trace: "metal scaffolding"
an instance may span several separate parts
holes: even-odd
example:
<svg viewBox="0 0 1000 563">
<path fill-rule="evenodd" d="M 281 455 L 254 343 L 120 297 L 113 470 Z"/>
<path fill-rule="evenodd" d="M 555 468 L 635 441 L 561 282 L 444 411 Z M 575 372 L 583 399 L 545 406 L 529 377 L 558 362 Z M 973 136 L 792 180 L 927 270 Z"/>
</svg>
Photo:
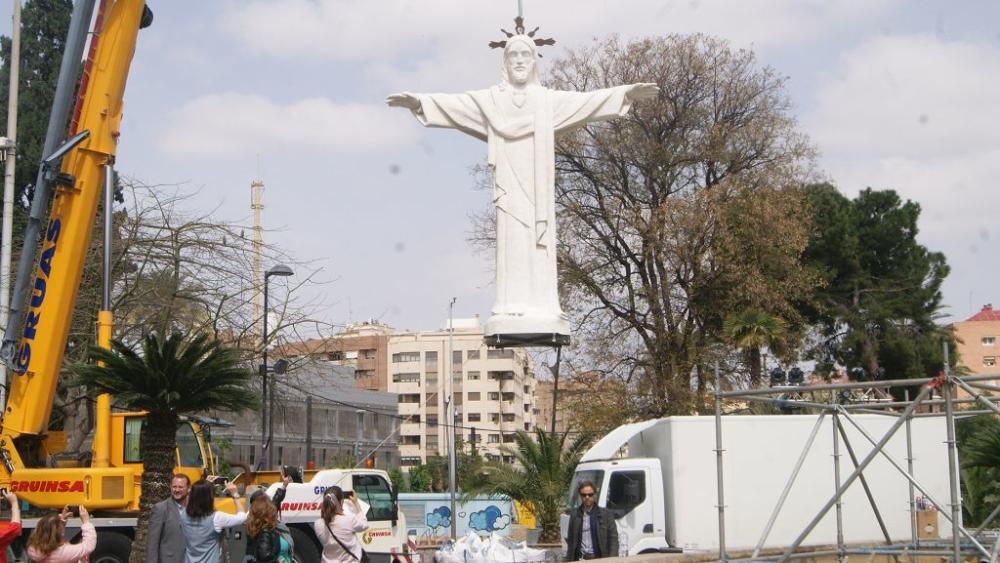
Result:
<svg viewBox="0 0 1000 563">
<path fill-rule="evenodd" d="M 999 504 L 977 530 L 969 531 L 962 523 L 962 507 L 955 428 L 955 418 L 981 414 L 1000 414 L 999 397 L 986 396 L 980 391 L 999 392 L 1000 387 L 987 383 L 1000 379 L 1000 375 L 957 376 L 947 366 L 942 374 L 935 378 L 856 382 L 719 392 L 715 396 L 715 416 L 719 537 L 719 556 L 721 561 L 777 561 L 782 563 L 795 559 L 822 556 L 835 556 L 844 561 L 849 555 L 888 556 L 913 556 L 946 557 L 956 562 L 962 561 L 964 556 L 973 560 L 996 562 L 1000 541 L 993 535 L 985 535 L 984 530 L 1000 513 Z M 724 477 L 723 470 L 724 444 L 722 431 L 723 403 L 732 400 L 763 403 L 783 409 L 807 409 L 819 413 L 819 417 L 769 518 L 750 558 L 730 559 L 726 547 Z M 832 418 L 835 492 L 781 555 L 762 556 L 761 551 L 793 485 L 809 450 L 827 415 Z M 927 416 L 945 417 L 949 474 L 949 499 L 933 498 L 914 476 L 912 441 L 910 423 L 913 418 Z M 910 538 L 905 542 L 890 537 L 874 497 L 864 476 L 864 469 L 879 456 L 888 461 L 909 484 Z M 856 480 L 861 483 L 885 540 L 884 546 L 849 546 L 845 544 L 841 507 L 842 496 Z M 952 538 L 938 541 L 918 540 L 916 490 L 951 523 Z M 836 510 L 837 541 L 836 550 L 798 551 L 802 543 L 832 508 Z M 857 413 L 873 413 L 896 417 L 895 421 L 882 437 L 873 436 L 854 418 Z M 886 445 L 901 428 L 906 434 L 907 458 L 902 464 L 885 450 Z M 845 423 L 861 434 L 873 448 L 863 459 L 858 459 L 845 431 Z M 909 388 L 920 386 L 918 395 L 911 401 L 907 390 L 904 401 L 893 400 L 887 391 L 893 388 Z M 841 444 L 853 461 L 854 471 L 843 479 L 840 473 Z M 968 406 L 980 405 L 981 409 L 955 410 L 958 405 Z M 969 394 L 969 398 L 955 398 L 958 388 Z M 824 391 L 829 397 L 817 399 Z"/>
</svg>

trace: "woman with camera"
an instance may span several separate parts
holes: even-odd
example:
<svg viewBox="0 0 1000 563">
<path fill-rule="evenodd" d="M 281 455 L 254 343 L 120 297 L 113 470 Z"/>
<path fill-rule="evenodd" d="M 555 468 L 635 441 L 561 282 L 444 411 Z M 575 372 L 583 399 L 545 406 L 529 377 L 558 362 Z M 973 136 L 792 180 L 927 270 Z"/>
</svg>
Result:
<svg viewBox="0 0 1000 563">
<path fill-rule="evenodd" d="M 218 563 L 220 559 L 220 539 L 222 530 L 242 524 L 246 521 L 247 515 L 236 486 L 232 482 L 226 483 L 226 493 L 234 499 L 237 513 L 233 515 L 214 510 L 214 488 L 212 483 L 202 479 L 192 484 L 185 511 L 181 512 L 182 529 L 187 543 L 185 559 L 187 563 Z"/>
<path fill-rule="evenodd" d="M 71 544 L 64 536 L 66 524 L 72 514 L 68 505 L 60 513 L 48 515 L 41 518 L 28 539 L 28 557 L 36 563 L 74 563 L 80 560 L 86 560 L 96 547 L 96 531 L 94 526 L 90 521 L 89 514 L 83 505 L 79 507 L 79 517 L 81 521 L 82 540 L 76 544 Z"/>
<path fill-rule="evenodd" d="M 343 503 L 332 493 L 325 493 L 321 509 L 321 517 L 314 522 L 314 531 L 323 548 L 322 563 L 366 563 L 367 555 L 362 548 L 355 533 L 364 531 L 368 525 L 367 519 L 356 496 L 350 490 L 344 493 Z M 349 504 L 352 508 L 345 512 L 343 504 Z"/>
</svg>

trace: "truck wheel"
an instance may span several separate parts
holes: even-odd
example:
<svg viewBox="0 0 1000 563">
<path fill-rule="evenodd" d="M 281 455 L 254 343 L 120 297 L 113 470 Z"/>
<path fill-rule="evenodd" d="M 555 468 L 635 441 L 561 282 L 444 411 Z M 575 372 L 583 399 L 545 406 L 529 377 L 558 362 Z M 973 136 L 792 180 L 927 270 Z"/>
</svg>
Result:
<svg viewBox="0 0 1000 563">
<path fill-rule="evenodd" d="M 318 563 L 321 559 L 320 547 L 317 543 L 312 534 L 309 534 L 296 527 L 290 527 L 291 536 L 294 543 L 294 551 L 293 558 L 295 563 Z"/>
<path fill-rule="evenodd" d="M 91 563 L 128 563 L 132 544 L 132 540 L 124 534 L 113 532 L 98 533 L 96 548 L 89 558 Z"/>
</svg>

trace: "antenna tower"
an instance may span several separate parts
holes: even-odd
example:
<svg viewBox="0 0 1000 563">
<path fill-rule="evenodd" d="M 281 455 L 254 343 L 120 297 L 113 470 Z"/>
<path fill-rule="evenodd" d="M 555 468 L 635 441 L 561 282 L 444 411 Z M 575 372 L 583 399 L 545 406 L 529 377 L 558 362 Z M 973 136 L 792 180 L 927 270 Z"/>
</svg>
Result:
<svg viewBox="0 0 1000 563">
<path fill-rule="evenodd" d="M 263 295 L 262 290 L 263 284 L 262 275 L 262 224 L 261 219 L 263 207 L 263 199 L 264 183 L 258 178 L 251 183 L 251 208 L 253 212 L 253 238 L 252 242 L 253 258 L 253 283 L 254 291 L 253 306 L 254 324 L 263 317 Z"/>
</svg>

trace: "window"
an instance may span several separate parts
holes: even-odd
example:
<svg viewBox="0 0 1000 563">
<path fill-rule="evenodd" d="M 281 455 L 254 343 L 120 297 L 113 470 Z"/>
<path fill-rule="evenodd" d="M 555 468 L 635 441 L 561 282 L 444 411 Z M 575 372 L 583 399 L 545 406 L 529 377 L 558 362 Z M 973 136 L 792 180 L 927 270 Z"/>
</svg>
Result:
<svg viewBox="0 0 1000 563">
<path fill-rule="evenodd" d="M 507 455 L 503 455 L 505 456 L 502 456 L 502 461 L 504 464 L 508 464 L 510 465 L 514 464 L 514 456 Z"/>
<path fill-rule="evenodd" d="M 141 463 L 142 459 L 140 453 L 140 439 L 141 429 L 145 421 L 145 417 L 126 417 L 125 422 L 124 453 L 124 462 L 129 463 Z"/>
<path fill-rule="evenodd" d="M 480 359 L 480 351 L 478 350 L 468 350 L 467 353 L 467 359 L 470 360 L 476 359 L 476 360 Z"/>
<path fill-rule="evenodd" d="M 367 515 L 368 521 L 375 521 L 395 520 L 397 516 L 396 506 L 388 483 L 382 476 L 375 474 L 353 475 L 353 489 L 358 498 L 370 505 Z"/>
<path fill-rule="evenodd" d="M 488 379 L 495 380 L 510 380 L 514 379 L 514 372 L 510 371 L 488 371 Z"/>
<path fill-rule="evenodd" d="M 470 422 L 477 422 L 481 421 L 481 414 L 479 413 L 468 413 L 467 416 L 467 420 Z"/>
<path fill-rule="evenodd" d="M 420 457 L 400 457 L 400 464 L 407 467 L 412 466 L 420 465 L 422 461 Z"/>
<path fill-rule="evenodd" d="M 478 371 L 469 371 L 467 374 L 467 378 L 470 380 L 479 380 L 480 378 L 480 372 Z"/>
<path fill-rule="evenodd" d="M 488 437 L 487 442 L 490 443 L 500 443 L 500 435 L 498 434 L 489 434 Z"/>
<path fill-rule="evenodd" d="M 499 413 L 490 413 L 490 422 L 497 423 L 500 421 L 500 417 Z"/>
<path fill-rule="evenodd" d="M 180 466 L 187 467 L 202 467 L 203 465 L 201 450 L 196 436 L 194 430 L 190 424 L 185 422 L 179 425 L 175 435 L 176 443 L 180 458 Z M 279 460 L 281 459 L 279 454 Z"/>
<path fill-rule="evenodd" d="M 515 394 L 512 392 L 503 392 L 501 396 L 503 401 L 512 402 L 515 398 Z"/>
<path fill-rule="evenodd" d="M 599 500 L 601 495 L 601 489 L 603 482 L 604 471 L 600 470 L 578 470 L 573 477 L 573 482 L 570 489 L 569 498 L 567 506 L 579 506 L 580 500 L 577 490 L 579 485 L 582 481 L 588 480 L 595 484 L 596 488 L 595 493 L 596 493 L 595 500 Z"/>
<path fill-rule="evenodd" d="M 361 353 L 363 359 L 375 359 L 376 357 L 376 350 L 372 349 L 368 349 L 366 350 L 362 350 Z"/>
<path fill-rule="evenodd" d="M 421 394 L 399 394 L 398 397 L 398 403 L 419 403 L 421 399 Z"/>
<path fill-rule="evenodd" d="M 514 422 L 515 420 L 515 414 L 513 413 L 504 413 L 502 416 L 503 421 L 506 422 Z"/>
<path fill-rule="evenodd" d="M 392 363 L 415 362 L 420 360 L 420 352 L 401 352 L 392 354 Z"/>
<path fill-rule="evenodd" d="M 625 515 L 645 501 L 645 480 L 643 471 L 619 471 L 611 474 L 608 486 L 608 494 L 606 506 L 618 519 Z"/>
<path fill-rule="evenodd" d="M 513 349 L 489 349 L 487 352 L 487 359 L 514 359 L 514 353 Z"/>
<path fill-rule="evenodd" d="M 530 395 L 530 389 L 529 385 L 524 385 L 523 387 L 523 391 L 525 395 Z"/>
<path fill-rule="evenodd" d="M 398 383 L 404 383 L 415 382 L 419 383 L 420 379 L 420 374 L 415 372 L 407 372 L 405 373 L 398 373 L 393 375 L 393 382 Z"/>
<path fill-rule="evenodd" d="M 327 356 L 328 360 L 333 361 L 341 361 L 344 359 L 343 352 L 339 351 L 328 352 Z"/>
<path fill-rule="evenodd" d="M 513 434 L 505 434 L 502 439 L 503 443 L 513 443 L 515 442 L 515 438 Z"/>
<path fill-rule="evenodd" d="M 983 359 L 983 365 L 986 367 L 992 367 L 996 365 L 996 357 L 994 356 L 984 356 Z"/>
<path fill-rule="evenodd" d="M 981 338 L 981 344 L 984 346 L 994 346 L 995 344 L 996 338 L 993 336 L 985 336 Z"/>
<path fill-rule="evenodd" d="M 500 393 L 498 392 L 488 392 L 488 400 L 495 401 L 500 400 Z"/>
<path fill-rule="evenodd" d="M 356 370 L 354 375 L 355 379 L 374 377 L 376 372 L 373 370 Z"/>
<path fill-rule="evenodd" d="M 414 445 L 419 446 L 421 442 L 421 437 L 418 435 L 402 435 L 400 441 L 400 445 Z"/>
<path fill-rule="evenodd" d="M 463 355 L 462 351 L 452 351 L 453 360 L 453 365 L 457 367 L 461 367 L 463 360 Z"/>
<path fill-rule="evenodd" d="M 467 393 L 468 397 L 468 401 L 480 401 L 481 393 L 479 392 L 469 392 Z"/>
</svg>

